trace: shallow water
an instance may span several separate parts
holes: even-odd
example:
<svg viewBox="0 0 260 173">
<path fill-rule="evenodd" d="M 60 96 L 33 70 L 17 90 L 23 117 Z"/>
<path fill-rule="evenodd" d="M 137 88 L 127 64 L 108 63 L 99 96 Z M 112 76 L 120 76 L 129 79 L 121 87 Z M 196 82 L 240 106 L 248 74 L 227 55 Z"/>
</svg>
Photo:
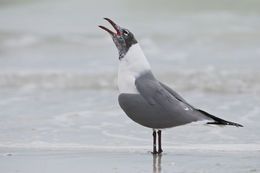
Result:
<svg viewBox="0 0 260 173">
<path fill-rule="evenodd" d="M 199 173 L 203 172 L 207 173 L 209 172 L 218 173 L 235 172 L 239 173 L 250 172 L 258 172 L 259 168 L 259 162 L 254 158 L 258 157 L 259 153 L 249 152 L 219 152 L 213 151 L 209 152 L 193 151 L 177 151 L 157 156 L 153 156 L 149 153 L 140 152 L 116 151 L 117 152 L 80 150 L 75 151 L 71 150 L 61 151 L 45 150 L 37 151 L 27 150 L 23 151 L 18 150 L 12 155 L 8 155 L 0 156 L 0 160 L 1 170 L 7 173 L 14 172 L 28 172 L 26 173 L 35 172 L 65 172 L 63 173 L 72 172 L 91 172 L 95 173 L 102 172 L 127 172 L 125 173 L 135 172 L 139 173 L 144 172 L 160 173 L 167 172 L 182 172 Z"/>
<path fill-rule="evenodd" d="M 90 152 L 94 151 L 95 163 L 91 169 L 94 173 L 97 164 L 109 156 L 111 151 L 123 152 L 112 156 L 112 162 L 118 162 L 119 158 L 130 157 L 121 167 L 107 165 L 106 169 L 121 173 L 127 166 L 127 162 L 143 157 L 144 166 L 130 167 L 135 172 L 152 171 L 152 157 L 146 153 L 151 150 L 151 130 L 140 126 L 131 121 L 118 106 L 116 80 L 118 59 L 117 51 L 108 35 L 98 28 L 99 24 L 109 26 L 101 17 L 109 17 L 119 24 L 133 31 L 147 56 L 157 78 L 168 84 L 183 95 L 191 104 L 223 118 L 243 124 L 245 128 L 218 127 L 193 124 L 163 131 L 163 145 L 167 154 L 162 157 L 164 171 L 169 172 L 172 168 L 167 167 L 169 160 L 178 158 L 179 166 L 176 172 L 212 172 L 208 165 L 220 166 L 219 172 L 223 172 L 227 169 L 231 172 L 257 172 L 260 168 L 256 165 L 260 160 L 260 127 L 259 123 L 260 107 L 260 23 L 259 2 L 253 0 L 245 1 L 224 1 L 212 2 L 201 0 L 196 3 L 188 2 L 167 1 L 163 4 L 156 2 L 115 1 L 91 3 L 83 0 L 65 1 L 0 1 L 0 143 L 1 154 L 0 170 L 6 172 L 15 172 L 9 167 L 13 161 L 19 165 L 27 165 L 26 161 L 21 163 L 16 153 L 21 151 L 23 159 L 34 160 L 34 153 L 40 161 L 48 158 L 37 155 L 43 150 L 48 152 L 52 158 L 55 153 L 63 152 L 62 158 L 74 165 L 78 160 L 66 160 L 70 156 L 79 155 L 78 150 Z M 204 168 L 197 170 L 197 162 L 190 165 L 191 170 L 184 167 L 184 160 L 188 159 L 203 158 Z M 21 166 L 20 172 L 28 172 L 27 168 Z M 5 153 L 11 153 L 15 157 L 7 158 Z M 234 158 L 238 158 L 243 164 L 238 165 Z M 49 168 L 53 165 L 48 161 Z M 209 159 L 212 152 L 214 157 Z M 81 160 L 86 156 L 80 155 Z M 102 172 L 101 168 L 95 172 Z"/>
</svg>

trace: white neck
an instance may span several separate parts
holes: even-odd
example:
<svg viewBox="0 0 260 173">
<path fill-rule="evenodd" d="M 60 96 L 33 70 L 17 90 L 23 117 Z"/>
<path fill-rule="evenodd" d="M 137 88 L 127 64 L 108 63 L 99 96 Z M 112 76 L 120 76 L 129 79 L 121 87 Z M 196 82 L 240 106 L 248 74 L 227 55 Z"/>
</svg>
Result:
<svg viewBox="0 0 260 173">
<path fill-rule="evenodd" d="M 126 55 L 119 61 L 118 78 L 118 86 L 120 93 L 138 93 L 138 92 L 135 85 L 135 79 L 141 74 L 146 71 L 151 69 L 150 65 L 145 56 L 141 48 L 138 43 L 133 45 L 129 48 L 129 49 Z"/>
</svg>

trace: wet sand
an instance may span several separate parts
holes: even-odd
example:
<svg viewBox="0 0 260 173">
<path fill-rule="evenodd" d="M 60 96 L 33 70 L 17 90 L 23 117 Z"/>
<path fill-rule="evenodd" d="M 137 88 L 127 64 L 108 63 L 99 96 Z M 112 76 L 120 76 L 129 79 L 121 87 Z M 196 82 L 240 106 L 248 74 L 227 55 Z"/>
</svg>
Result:
<svg viewBox="0 0 260 173">
<path fill-rule="evenodd" d="M 148 152 L 148 149 L 140 147 L 139 149 L 128 149 L 112 150 L 108 149 L 104 150 L 52 150 L 30 149 L 12 149 L 12 151 L 7 149 L 1 149 L 0 164 L 0 172 L 7 173 L 12 173 L 16 172 L 23 173 L 52 173 L 69 173 L 73 172 L 80 173 L 86 172 L 97 173 L 115 173 L 119 172 L 126 173 L 150 172 L 154 173 L 173 172 L 206 173 L 223 173 L 232 172 L 236 173 L 255 172 L 260 172 L 260 150 L 252 151 L 228 151 L 208 150 L 202 151 L 196 150 L 176 149 L 166 148 L 164 154 L 158 156 L 154 156 Z"/>
</svg>

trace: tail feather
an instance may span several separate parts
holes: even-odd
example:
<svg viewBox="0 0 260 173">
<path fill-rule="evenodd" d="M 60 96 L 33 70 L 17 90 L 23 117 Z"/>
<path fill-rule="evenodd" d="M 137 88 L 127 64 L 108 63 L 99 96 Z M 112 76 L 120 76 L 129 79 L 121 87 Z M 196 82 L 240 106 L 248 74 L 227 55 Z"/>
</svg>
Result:
<svg viewBox="0 0 260 173">
<path fill-rule="evenodd" d="M 225 120 L 212 115 L 202 110 L 198 109 L 197 111 L 201 112 L 203 114 L 208 117 L 209 117 L 215 121 L 213 122 L 209 122 L 206 124 L 210 124 L 223 125 L 230 125 L 238 127 L 243 127 L 243 125 L 236 123 L 228 121 Z"/>
</svg>

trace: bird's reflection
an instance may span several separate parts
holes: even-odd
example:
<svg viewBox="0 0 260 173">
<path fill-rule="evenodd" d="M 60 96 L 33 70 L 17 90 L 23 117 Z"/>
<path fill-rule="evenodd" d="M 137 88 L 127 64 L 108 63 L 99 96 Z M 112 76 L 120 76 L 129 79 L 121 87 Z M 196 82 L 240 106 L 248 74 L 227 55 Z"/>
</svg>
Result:
<svg viewBox="0 0 260 173">
<path fill-rule="evenodd" d="M 161 166 L 161 162 L 162 154 L 156 155 L 155 153 L 153 156 L 153 173 L 161 173 L 162 167 Z"/>
</svg>

